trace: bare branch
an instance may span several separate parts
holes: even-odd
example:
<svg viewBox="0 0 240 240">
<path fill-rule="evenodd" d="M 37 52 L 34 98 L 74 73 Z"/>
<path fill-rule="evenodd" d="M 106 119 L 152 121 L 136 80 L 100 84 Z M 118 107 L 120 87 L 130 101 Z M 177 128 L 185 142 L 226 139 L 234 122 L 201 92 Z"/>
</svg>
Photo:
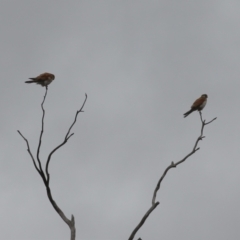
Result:
<svg viewBox="0 0 240 240">
<path fill-rule="evenodd" d="M 142 226 L 148 217 L 151 213 L 159 204 L 159 202 L 156 202 L 155 204 L 150 207 L 150 208 L 143 217 L 140 222 L 137 226 L 133 231 L 128 240 L 133 240 L 135 235 L 137 232 Z"/>
<path fill-rule="evenodd" d="M 209 124 L 218 118 L 216 117 L 210 121 L 206 123 L 205 124 L 205 125 Z"/>
<path fill-rule="evenodd" d="M 67 133 L 62 143 L 60 144 L 50 152 L 50 153 L 47 160 L 45 170 L 47 177 L 47 181 L 49 185 L 50 177 L 50 175 L 48 171 L 50 161 L 52 156 L 54 152 L 64 145 L 65 145 L 67 141 L 68 141 L 71 136 L 73 136 L 74 133 L 70 134 L 70 132 L 75 123 L 76 123 L 78 115 L 80 112 L 84 112 L 82 110 L 86 102 L 87 98 L 87 94 L 85 94 L 85 99 L 81 107 L 76 113 L 74 120 Z"/>
<path fill-rule="evenodd" d="M 75 226 L 75 220 L 73 214 L 70 221 L 58 206 L 54 200 L 53 200 L 50 188 L 47 184 L 46 187 L 47 193 L 50 203 L 51 201 L 51 203 L 53 207 L 59 215 L 63 220 L 69 227 L 71 232 L 71 240 L 75 240 L 76 231 Z"/>
<path fill-rule="evenodd" d="M 65 137 L 65 140 L 67 138 L 72 128 L 76 122 L 78 114 L 81 112 L 83 112 L 82 109 L 83 109 L 85 104 L 87 100 L 87 95 L 85 92 L 85 99 L 81 107 L 76 113 L 75 118 L 67 133 Z"/>
<path fill-rule="evenodd" d="M 39 139 L 39 142 L 37 150 L 37 158 L 39 166 L 39 168 L 43 174 L 45 179 L 46 179 L 45 175 L 42 169 L 41 163 L 39 155 L 41 146 L 42 138 L 44 130 L 44 124 L 45 110 L 43 106 L 44 103 L 46 98 L 48 89 L 46 85 L 46 89 L 45 94 L 43 100 L 41 104 L 42 112 L 43 112 L 41 126 L 41 131 Z"/>
<path fill-rule="evenodd" d="M 201 148 L 197 148 L 199 141 L 203 139 L 204 138 L 203 133 L 204 127 L 209 123 L 217 119 L 218 118 L 215 118 L 206 124 L 204 119 L 204 121 L 203 121 L 201 112 L 199 110 L 200 118 L 202 123 L 200 135 L 197 139 L 191 152 L 187 155 L 181 160 L 174 164 L 173 162 L 167 167 L 162 176 L 158 182 L 154 192 L 152 200 L 152 204 L 155 204 L 157 192 L 160 188 L 160 185 L 167 173 L 171 168 L 175 168 L 178 165 L 182 163 L 197 151 Z"/>
<path fill-rule="evenodd" d="M 156 199 L 157 193 L 160 188 L 162 182 L 165 177 L 170 169 L 175 168 L 180 164 L 187 160 L 188 158 L 200 149 L 198 146 L 199 141 L 203 139 L 204 138 L 203 133 L 204 127 L 208 124 L 212 122 L 218 118 L 215 118 L 210 121 L 206 123 L 205 120 L 202 119 L 202 113 L 199 111 L 201 123 L 202 123 L 200 134 L 200 135 L 197 139 L 191 152 L 188 154 L 181 160 L 175 163 L 173 162 L 166 168 L 158 182 L 154 191 L 152 201 L 152 205 L 140 222 L 134 230 L 129 238 L 129 240 L 133 240 L 134 237 L 136 233 L 142 226 L 149 215 L 157 206 L 159 203 L 160 202 L 156 202 Z"/>
<path fill-rule="evenodd" d="M 52 154 L 58 149 L 66 143 L 74 134 L 74 133 L 69 134 L 71 130 L 75 123 L 76 123 L 78 114 L 83 111 L 82 110 L 86 102 L 87 98 L 87 94 L 85 94 L 85 99 L 83 103 L 81 108 L 77 111 L 73 122 L 68 131 L 62 143 L 52 150 L 49 155 L 46 164 L 46 169 L 45 167 L 47 178 L 46 177 L 42 168 L 41 163 L 40 157 L 39 157 L 42 139 L 43 134 L 44 130 L 44 123 L 45 111 L 43 106 L 47 95 L 48 88 L 46 85 L 46 91 L 43 100 L 41 104 L 42 112 L 43 112 L 42 119 L 41 123 L 42 123 L 41 131 L 39 139 L 39 142 L 37 150 L 37 159 L 39 167 L 38 167 L 34 158 L 31 152 L 28 140 L 23 136 L 19 130 L 17 131 L 20 135 L 25 141 L 27 145 L 28 151 L 32 159 L 34 166 L 42 178 L 43 181 L 46 188 L 48 198 L 51 203 L 53 207 L 66 224 L 69 226 L 71 233 L 71 240 L 75 240 L 76 233 L 75 224 L 75 220 L 73 215 L 71 216 L 71 220 L 69 220 L 55 202 L 52 197 L 51 190 L 49 184 L 50 179 L 50 175 L 48 171 L 49 162 L 50 162 Z"/>
<path fill-rule="evenodd" d="M 25 141 L 27 145 L 27 150 L 29 154 L 30 155 L 33 162 L 35 168 L 38 172 L 41 176 L 41 174 L 40 171 L 37 166 L 34 158 L 31 152 L 28 140 L 25 138 L 19 130 L 16 131 L 20 134 L 20 135 Z"/>
</svg>

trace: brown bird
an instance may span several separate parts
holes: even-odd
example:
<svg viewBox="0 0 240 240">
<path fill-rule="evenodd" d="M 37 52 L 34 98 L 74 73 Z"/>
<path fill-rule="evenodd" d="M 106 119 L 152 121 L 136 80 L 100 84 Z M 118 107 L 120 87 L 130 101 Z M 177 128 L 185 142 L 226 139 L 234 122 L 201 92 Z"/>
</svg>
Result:
<svg viewBox="0 0 240 240">
<path fill-rule="evenodd" d="M 34 78 L 28 78 L 32 80 L 30 81 L 25 81 L 25 83 L 33 83 L 40 84 L 42 86 L 46 86 L 46 88 L 48 84 L 49 85 L 55 78 L 55 76 L 53 74 L 49 73 L 45 72 L 47 73 L 43 73 L 38 76 Z"/>
<path fill-rule="evenodd" d="M 207 102 L 208 95 L 207 94 L 203 94 L 201 97 L 196 100 L 195 101 L 191 107 L 191 108 L 188 112 L 184 113 L 184 117 L 186 117 L 191 113 L 194 111 L 199 110 L 197 111 L 201 111 L 205 106 Z"/>
</svg>

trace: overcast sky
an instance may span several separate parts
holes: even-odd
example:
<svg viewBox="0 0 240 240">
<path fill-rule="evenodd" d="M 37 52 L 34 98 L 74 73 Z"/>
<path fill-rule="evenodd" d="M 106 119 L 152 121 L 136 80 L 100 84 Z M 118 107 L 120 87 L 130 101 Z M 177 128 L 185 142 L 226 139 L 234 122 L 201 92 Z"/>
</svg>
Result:
<svg viewBox="0 0 240 240">
<path fill-rule="evenodd" d="M 29 78 L 47 72 L 55 74 L 55 81 L 50 85 L 45 105 L 46 112 L 45 129 L 40 156 L 44 165 L 49 152 L 62 141 L 77 111 L 82 106 L 86 92 L 89 98 L 73 129 L 74 135 L 67 144 L 54 154 L 50 166 L 52 196 L 68 218 L 74 214 L 78 240 L 126 240 L 151 205 L 152 195 L 157 182 L 165 169 L 173 161 L 178 161 L 190 152 L 200 132 L 201 125 L 198 113 L 193 113 L 184 119 L 182 114 L 189 110 L 194 100 L 204 94 L 208 94 L 208 102 L 203 112 L 204 119 L 209 120 L 217 116 L 216 121 L 206 126 L 204 134 L 206 138 L 200 142 L 200 150 L 185 162 L 169 172 L 163 183 L 156 199 L 161 202 L 135 237 L 145 240 L 165 240 L 240 239 L 240 187 L 240 156 L 239 145 L 240 127 L 239 96 L 240 82 L 240 1 L 232 0 L 184 1 L 174 0 L 93 0 L 69 1 L 1 0 L 0 5 L 1 52 L 0 65 L 1 92 L 0 97 L 1 116 L 0 133 L 0 194 L 0 238 L 6 240 L 63 240 L 71 238 L 69 229 L 52 207 L 48 199 L 42 180 L 36 171 L 26 150 L 26 144 L 16 131 L 20 130 L 29 141 L 35 156 L 41 125 L 41 102 L 46 89 L 38 85 L 23 83 Z"/>
</svg>

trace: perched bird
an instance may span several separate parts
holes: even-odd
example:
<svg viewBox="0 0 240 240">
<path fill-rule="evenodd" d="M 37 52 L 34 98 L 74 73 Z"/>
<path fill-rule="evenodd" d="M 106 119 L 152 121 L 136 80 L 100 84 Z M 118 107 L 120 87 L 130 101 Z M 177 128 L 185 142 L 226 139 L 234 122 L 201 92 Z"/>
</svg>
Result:
<svg viewBox="0 0 240 240">
<path fill-rule="evenodd" d="M 207 102 L 208 95 L 207 94 L 203 94 L 201 97 L 196 100 L 195 101 L 191 107 L 191 108 L 188 112 L 184 113 L 184 117 L 186 117 L 191 113 L 194 111 L 199 110 L 197 111 L 201 111 L 205 106 Z"/>
<path fill-rule="evenodd" d="M 55 78 L 55 76 L 53 74 L 49 73 L 45 72 L 47 73 L 43 73 L 38 76 L 34 78 L 28 78 L 32 80 L 31 81 L 27 81 L 24 83 L 33 83 L 40 84 L 42 86 L 46 86 L 46 88 L 48 84 L 49 85 Z"/>
</svg>

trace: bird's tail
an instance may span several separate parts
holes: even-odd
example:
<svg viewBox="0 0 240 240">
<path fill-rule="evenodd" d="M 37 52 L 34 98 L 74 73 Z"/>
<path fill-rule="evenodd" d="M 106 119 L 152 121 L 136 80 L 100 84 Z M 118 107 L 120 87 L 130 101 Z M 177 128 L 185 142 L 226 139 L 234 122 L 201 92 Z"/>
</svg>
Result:
<svg viewBox="0 0 240 240">
<path fill-rule="evenodd" d="M 184 118 L 188 116 L 189 114 L 193 112 L 192 108 L 191 110 L 187 111 L 189 112 L 184 113 Z"/>
<path fill-rule="evenodd" d="M 35 78 L 28 78 L 32 80 L 30 81 L 25 81 L 25 83 L 32 83 L 36 82 Z"/>
<path fill-rule="evenodd" d="M 31 80 L 33 81 L 25 81 L 25 83 L 34 83 L 36 81 Z"/>
</svg>

